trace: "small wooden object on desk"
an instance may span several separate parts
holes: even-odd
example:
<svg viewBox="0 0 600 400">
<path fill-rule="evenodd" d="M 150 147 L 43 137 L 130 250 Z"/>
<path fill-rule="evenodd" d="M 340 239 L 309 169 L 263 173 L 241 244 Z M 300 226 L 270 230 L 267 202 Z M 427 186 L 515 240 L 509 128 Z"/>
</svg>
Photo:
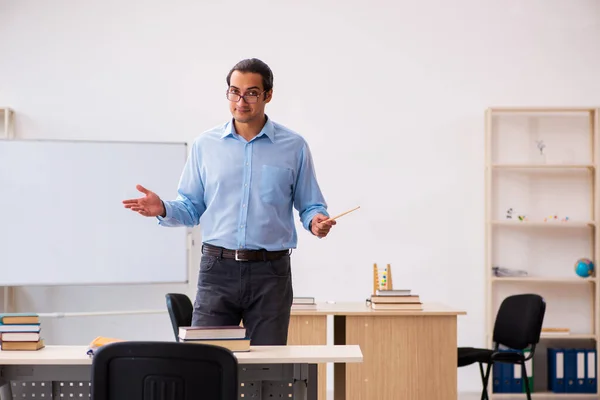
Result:
<svg viewBox="0 0 600 400">
<path fill-rule="evenodd" d="M 393 288 L 392 274 L 391 265 L 387 263 L 387 267 L 381 273 L 376 263 L 373 263 L 373 290 L 372 294 L 376 295 L 377 291 L 382 290 L 389 290 Z"/>
<path fill-rule="evenodd" d="M 423 309 L 419 296 L 411 294 L 411 291 L 407 289 L 395 290 L 393 288 L 391 264 L 387 264 L 387 268 L 380 274 L 376 264 L 374 264 L 374 282 L 373 293 L 370 299 L 371 308 L 375 310 L 402 310 L 419 311 Z"/>
</svg>

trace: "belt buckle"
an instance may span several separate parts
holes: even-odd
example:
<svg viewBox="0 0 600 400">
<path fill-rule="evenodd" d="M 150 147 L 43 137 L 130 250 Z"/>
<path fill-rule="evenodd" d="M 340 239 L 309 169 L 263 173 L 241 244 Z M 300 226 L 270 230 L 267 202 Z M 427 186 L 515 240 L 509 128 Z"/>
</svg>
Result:
<svg viewBox="0 0 600 400">
<path fill-rule="evenodd" d="M 239 250 L 235 250 L 235 260 L 238 261 L 248 261 L 248 259 L 243 259 L 238 257 Z"/>
</svg>

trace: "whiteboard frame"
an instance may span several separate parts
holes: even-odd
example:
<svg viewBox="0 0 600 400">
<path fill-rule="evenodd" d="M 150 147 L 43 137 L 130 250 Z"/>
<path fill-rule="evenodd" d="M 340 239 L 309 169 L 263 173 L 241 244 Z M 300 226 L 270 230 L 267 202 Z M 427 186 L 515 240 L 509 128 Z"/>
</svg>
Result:
<svg viewBox="0 0 600 400">
<path fill-rule="evenodd" d="M 44 283 L 29 283 L 22 282 L 12 283 L 8 285 L 2 283 L 0 277 L 0 285 L 3 289 L 4 305 L 4 312 L 11 312 L 14 308 L 14 293 L 13 288 L 20 287 L 83 287 L 90 286 L 99 287 L 122 286 L 152 286 L 169 284 L 178 285 L 189 285 L 193 270 L 193 249 L 194 245 L 193 234 L 193 228 L 189 227 L 180 227 L 185 230 L 186 250 L 186 264 L 185 278 L 183 281 L 163 282 L 120 282 L 76 283 L 60 283 L 56 284 Z M 113 144 L 141 144 L 174 145 L 183 145 L 185 149 L 185 154 L 184 165 L 187 161 L 189 156 L 189 146 L 188 142 L 182 141 L 140 141 L 122 140 L 72 139 L 26 138 L 18 138 L 14 136 L 0 137 L 0 142 L 40 142 L 51 143 L 55 142 L 64 143 L 90 143 Z"/>
</svg>

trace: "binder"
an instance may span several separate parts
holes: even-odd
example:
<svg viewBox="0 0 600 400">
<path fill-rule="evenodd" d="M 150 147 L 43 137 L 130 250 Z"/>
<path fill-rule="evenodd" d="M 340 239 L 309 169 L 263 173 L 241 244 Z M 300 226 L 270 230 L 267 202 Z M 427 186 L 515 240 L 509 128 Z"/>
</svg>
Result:
<svg viewBox="0 0 600 400">
<path fill-rule="evenodd" d="M 511 393 L 512 389 L 512 383 L 513 375 L 512 364 L 508 363 L 502 363 L 503 374 L 502 387 L 502 393 Z"/>
<path fill-rule="evenodd" d="M 565 392 L 568 393 L 576 393 L 577 368 L 576 357 L 576 353 L 575 349 L 564 349 L 564 370 Z"/>
<path fill-rule="evenodd" d="M 587 384 L 586 357 L 586 349 L 574 349 L 575 357 L 575 377 L 576 375 L 574 393 L 585 393 Z"/>
<path fill-rule="evenodd" d="M 503 376 L 502 371 L 502 365 L 498 363 L 494 363 L 493 367 L 492 368 L 493 386 L 492 387 L 493 393 L 504 393 L 502 390 L 503 386 L 502 385 Z"/>
<path fill-rule="evenodd" d="M 565 384 L 565 372 L 564 349 L 554 348 L 547 348 L 548 372 L 548 390 L 555 393 L 566 393 Z"/>
<path fill-rule="evenodd" d="M 585 351 L 586 357 L 586 384 L 584 385 L 584 389 L 585 393 L 597 393 L 597 349 L 589 349 Z"/>
<path fill-rule="evenodd" d="M 512 374 L 512 376 L 510 389 L 510 393 L 521 393 L 524 386 L 523 381 L 522 372 L 522 368 L 520 364 L 514 364 L 510 367 Z"/>
</svg>

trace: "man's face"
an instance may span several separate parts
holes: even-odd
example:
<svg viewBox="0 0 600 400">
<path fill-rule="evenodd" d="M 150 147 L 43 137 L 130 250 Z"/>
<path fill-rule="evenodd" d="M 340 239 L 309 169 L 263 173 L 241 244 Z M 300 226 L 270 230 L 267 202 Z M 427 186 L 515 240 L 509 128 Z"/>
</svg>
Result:
<svg viewBox="0 0 600 400">
<path fill-rule="evenodd" d="M 247 123 L 256 119 L 263 119 L 265 106 L 271 100 L 272 92 L 267 93 L 266 100 L 262 82 L 262 76 L 257 73 L 243 73 L 239 71 L 234 71 L 231 76 L 230 81 L 230 86 L 227 92 L 246 96 L 246 99 L 240 98 L 237 102 L 233 101 L 229 102 L 230 106 L 230 110 L 234 119 L 238 122 Z"/>
</svg>

